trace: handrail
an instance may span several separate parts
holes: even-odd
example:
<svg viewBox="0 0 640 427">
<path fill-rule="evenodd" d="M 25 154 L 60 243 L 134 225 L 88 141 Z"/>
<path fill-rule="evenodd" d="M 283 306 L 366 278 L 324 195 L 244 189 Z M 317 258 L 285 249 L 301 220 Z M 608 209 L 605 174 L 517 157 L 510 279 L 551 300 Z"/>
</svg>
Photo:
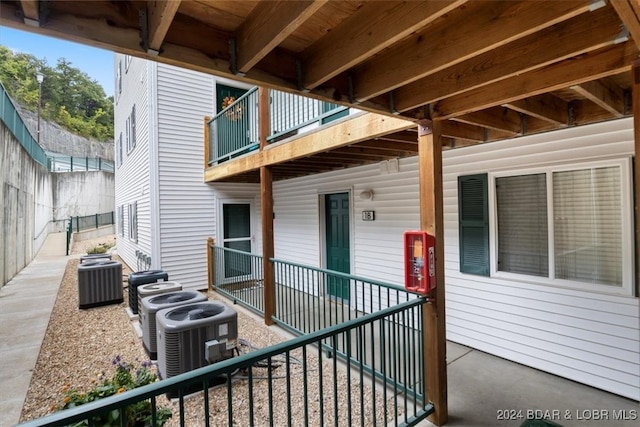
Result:
<svg viewBox="0 0 640 427">
<path fill-rule="evenodd" d="M 318 272 L 329 274 L 333 276 L 353 280 L 371 283 L 371 284 L 403 292 L 415 294 L 417 297 L 419 294 L 413 292 L 407 291 L 404 287 L 397 285 L 384 282 L 378 280 L 350 274 L 318 267 L 315 267 L 299 263 L 274 258 L 270 258 L 270 262 L 275 263 L 281 263 Z"/>
<path fill-rule="evenodd" d="M 258 87 L 253 87 L 205 123 L 208 128 L 209 141 L 205 141 L 209 146 L 209 154 L 205 164 L 211 165 L 229 160 L 233 158 L 257 149 L 259 145 L 260 136 L 258 132 L 260 127 L 258 109 Z M 323 124 L 348 112 L 350 108 L 276 90 L 269 90 L 269 132 L 264 137 L 270 144 L 284 138 L 309 130 L 316 124 Z"/>
<path fill-rule="evenodd" d="M 252 94 L 258 91 L 258 85 L 249 90 L 237 99 L 232 103 L 218 113 L 209 120 L 207 124 L 211 124 L 213 122 L 218 118 L 224 115 L 225 117 L 228 112 L 232 112 L 237 105 L 242 102 Z"/>
<path fill-rule="evenodd" d="M 47 160 L 45 152 L 33 136 L 25 124 L 17 109 L 15 104 L 7 92 L 3 84 L 0 81 L 0 118 L 15 137 L 32 158 L 43 166 L 47 168 Z"/>
<path fill-rule="evenodd" d="M 242 355 L 128 391 L 20 424 L 21 427 L 30 427 L 61 426 L 85 420 L 108 411 L 118 410 L 122 411 L 130 405 L 150 398 L 154 415 L 156 407 L 155 397 L 165 393 L 178 390 L 180 402 L 180 418 L 183 425 L 184 417 L 184 395 L 180 391 L 197 384 L 204 384 L 204 403 L 208 405 L 208 389 L 211 378 L 221 376 L 231 377 L 231 374 L 239 369 L 249 369 L 249 374 L 254 365 L 265 360 L 270 362 L 275 356 L 285 354 L 288 360 L 292 357 L 291 352 L 298 349 L 303 349 L 303 355 L 307 355 L 306 346 L 316 346 L 341 334 L 349 336 L 355 331 L 360 331 L 369 325 L 417 308 L 428 301 L 424 298 L 417 298 L 361 317 L 342 324 L 333 326 L 262 349 Z M 403 415 L 405 420 L 404 425 L 413 425 L 434 412 L 434 405 L 423 401 L 419 396 L 415 395 L 411 403 L 404 397 Z M 233 393 L 230 382 L 227 382 L 228 399 L 232 399 Z M 233 410 L 229 404 L 229 426 L 233 423 Z M 272 414 L 273 398 L 269 396 L 270 414 Z M 387 397 L 386 387 L 391 385 L 386 383 L 382 393 Z M 209 418 L 205 417 L 205 426 L 211 425 Z M 337 403 L 337 392 L 334 387 L 334 399 Z M 246 380 L 251 383 L 252 377 L 250 373 Z M 424 387 L 424 381 L 420 378 L 419 384 Z M 352 364 L 350 368 L 357 369 L 357 364 Z M 306 388 L 304 398 L 309 399 Z M 209 413 L 207 405 L 204 413 Z M 349 367 L 348 363 L 347 374 L 349 379 Z M 408 414 L 412 409 L 414 414 Z M 287 400 L 292 396 L 286 395 Z M 360 379 L 364 379 L 361 372 Z M 307 383 L 305 374 L 305 388 Z M 322 387 L 318 393 L 322 394 Z"/>
</svg>

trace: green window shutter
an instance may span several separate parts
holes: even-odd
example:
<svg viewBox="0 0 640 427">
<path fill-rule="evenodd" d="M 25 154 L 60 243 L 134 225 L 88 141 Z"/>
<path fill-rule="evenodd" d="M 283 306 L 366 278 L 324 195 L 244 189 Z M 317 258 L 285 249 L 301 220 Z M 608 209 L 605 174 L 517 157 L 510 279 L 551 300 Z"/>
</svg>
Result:
<svg viewBox="0 0 640 427">
<path fill-rule="evenodd" d="M 489 241 L 488 208 L 488 179 L 486 174 L 462 176 L 458 178 L 459 224 L 459 237 L 460 271 L 464 273 L 489 276 Z"/>
</svg>

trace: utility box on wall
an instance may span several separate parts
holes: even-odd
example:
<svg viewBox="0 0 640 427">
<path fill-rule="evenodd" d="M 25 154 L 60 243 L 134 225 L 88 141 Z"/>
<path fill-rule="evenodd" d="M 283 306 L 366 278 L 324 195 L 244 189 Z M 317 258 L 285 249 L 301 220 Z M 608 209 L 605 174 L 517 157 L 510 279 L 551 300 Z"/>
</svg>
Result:
<svg viewBox="0 0 640 427">
<path fill-rule="evenodd" d="M 425 295 L 436 286 L 435 261 L 435 237 L 430 235 L 423 231 L 406 231 L 404 234 L 404 253 L 405 275 L 405 289 L 412 292 L 416 292 Z"/>
</svg>

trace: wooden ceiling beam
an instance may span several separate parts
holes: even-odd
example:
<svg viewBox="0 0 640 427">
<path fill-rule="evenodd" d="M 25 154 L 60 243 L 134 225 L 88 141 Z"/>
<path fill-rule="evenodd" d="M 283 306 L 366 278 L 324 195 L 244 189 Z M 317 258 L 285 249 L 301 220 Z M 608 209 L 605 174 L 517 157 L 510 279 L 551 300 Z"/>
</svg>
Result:
<svg viewBox="0 0 640 427">
<path fill-rule="evenodd" d="M 147 53 L 156 54 L 160 52 L 162 44 L 180 5 L 181 0 L 161 0 L 157 1 L 147 1 L 148 44 Z"/>
<path fill-rule="evenodd" d="M 575 85 L 592 80 L 630 71 L 632 61 L 638 58 L 638 49 L 631 41 L 611 47 L 589 53 L 577 58 L 563 61 L 545 68 L 530 72 L 475 89 L 440 101 L 435 104 L 433 110 L 434 118 L 446 119 L 470 113 L 494 106 L 508 104 L 514 101 Z"/>
<path fill-rule="evenodd" d="M 447 137 L 455 139 L 462 139 L 480 142 L 483 142 L 487 139 L 485 131 L 482 127 L 471 125 L 464 123 L 449 120 L 447 121 L 443 121 L 441 128 L 441 135 Z"/>
<path fill-rule="evenodd" d="M 406 152 L 392 152 L 388 150 L 374 148 L 370 148 L 357 146 L 349 146 L 330 151 L 332 153 L 345 154 L 350 156 L 363 157 L 375 156 L 379 157 L 390 158 L 398 157 L 400 155 L 405 155 L 413 153 L 412 151 Z"/>
<path fill-rule="evenodd" d="M 22 11 L 24 24 L 37 27 L 40 25 L 39 1 L 35 0 L 21 0 L 20 4 Z"/>
<path fill-rule="evenodd" d="M 394 90 L 395 108 L 399 111 L 405 111 L 487 84 L 539 68 L 559 61 L 614 44 L 620 30 L 620 19 L 614 12 L 606 7 L 594 12 L 583 14 L 478 56 L 474 57 Z"/>
<path fill-rule="evenodd" d="M 515 111 L 566 127 L 569 123 L 568 103 L 552 95 L 546 94 L 518 100 L 503 104 L 503 106 Z"/>
<path fill-rule="evenodd" d="M 353 72 L 354 94 L 356 100 L 362 101 L 387 92 L 474 57 L 588 11 L 591 1 L 560 1 L 521 2 L 509 1 L 501 2 L 489 1 L 487 2 L 472 2 L 467 7 L 455 10 L 449 14 L 448 19 L 438 22 L 408 39 L 390 50 L 355 68 Z"/>
<path fill-rule="evenodd" d="M 572 108 L 573 112 L 572 119 L 572 125 L 582 125 L 605 120 L 610 120 L 619 116 L 606 109 L 603 108 L 599 105 L 594 103 L 589 100 L 577 100 L 572 102 Z"/>
<path fill-rule="evenodd" d="M 366 2 L 361 9 L 303 52 L 303 84 L 305 88 L 312 89 L 341 73 L 371 57 L 465 3 L 469 0 L 449 0 L 445 1 L 419 1 L 401 2 L 385 8 L 385 2 Z"/>
<path fill-rule="evenodd" d="M 640 0 L 612 0 L 610 3 L 622 21 L 629 32 L 639 50 L 640 48 Z"/>
<path fill-rule="evenodd" d="M 624 116 L 625 109 L 624 102 L 624 94 L 622 88 L 613 85 L 602 80 L 586 82 L 571 87 L 571 89 L 578 93 L 597 105 L 601 108 L 606 110 L 616 117 L 620 117 Z"/>
<path fill-rule="evenodd" d="M 372 140 L 359 143 L 353 146 L 360 148 L 373 148 L 381 150 L 393 151 L 410 152 L 418 152 L 418 143 L 401 142 L 393 140 L 389 140 L 385 137 L 379 137 Z"/>
<path fill-rule="evenodd" d="M 106 18 L 102 19 L 91 18 L 80 16 L 75 16 L 69 12 L 55 13 L 51 12 L 47 17 L 47 25 L 39 28 L 38 33 L 42 35 L 60 38 L 67 40 L 122 53 L 133 54 L 145 57 L 141 53 L 139 33 L 137 23 L 119 14 L 114 6 L 110 11 L 99 1 L 95 7 L 102 7 L 100 14 Z M 17 18 L 15 6 L 8 2 L 0 2 L 0 25 L 24 31 L 24 24 Z M 69 2 L 55 2 L 55 7 L 67 7 Z"/>
<path fill-rule="evenodd" d="M 261 2 L 255 7 L 237 32 L 236 39 L 237 67 L 238 72 L 246 73 L 262 59 L 273 50 L 329 0 L 317 0 L 295 1 L 279 0 Z"/>
<path fill-rule="evenodd" d="M 370 161 L 375 162 L 397 157 L 393 155 L 388 153 L 384 156 L 378 155 L 371 155 L 355 153 L 344 152 L 339 150 L 336 150 L 329 153 L 323 153 L 313 157 L 319 161 L 323 159 L 331 161 L 338 161 L 343 162 L 348 164 L 352 164 L 356 165 L 361 164 L 366 161 Z"/>
<path fill-rule="evenodd" d="M 455 121 L 501 131 L 514 136 L 518 135 L 522 130 L 522 122 L 520 114 L 502 107 L 494 107 L 492 108 L 472 113 L 454 118 Z"/>
</svg>

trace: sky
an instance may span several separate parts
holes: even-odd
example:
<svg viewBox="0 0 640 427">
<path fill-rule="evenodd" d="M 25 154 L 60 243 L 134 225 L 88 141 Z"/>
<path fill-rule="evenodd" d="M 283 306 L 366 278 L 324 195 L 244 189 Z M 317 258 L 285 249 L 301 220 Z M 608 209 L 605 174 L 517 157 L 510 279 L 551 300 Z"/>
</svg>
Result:
<svg viewBox="0 0 640 427">
<path fill-rule="evenodd" d="M 0 44 L 9 48 L 13 51 L 31 54 L 40 59 L 46 59 L 48 66 L 55 67 L 59 58 L 65 58 L 74 67 L 84 72 L 92 79 L 97 81 L 103 88 L 107 96 L 112 96 L 114 92 L 114 52 L 104 50 L 51 37 L 44 36 L 0 26 Z"/>
</svg>

